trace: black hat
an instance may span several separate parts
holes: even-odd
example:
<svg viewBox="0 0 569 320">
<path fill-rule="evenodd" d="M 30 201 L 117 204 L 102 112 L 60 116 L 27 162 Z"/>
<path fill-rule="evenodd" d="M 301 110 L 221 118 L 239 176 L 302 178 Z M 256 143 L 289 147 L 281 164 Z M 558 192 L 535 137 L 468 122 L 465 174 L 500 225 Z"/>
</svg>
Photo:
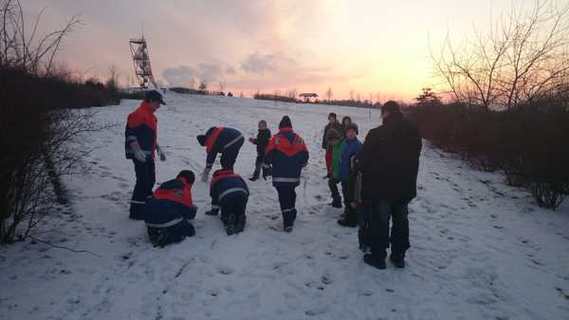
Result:
<svg viewBox="0 0 569 320">
<path fill-rule="evenodd" d="M 335 120 L 337 117 L 336 113 L 332 112 L 330 113 L 329 113 L 328 118 L 329 120 L 332 116 Z"/>
<path fill-rule="evenodd" d="M 284 128 L 292 128 L 292 125 L 291 120 L 288 116 L 284 116 L 281 120 L 279 124 L 279 129 Z"/>
<path fill-rule="evenodd" d="M 145 91 L 145 96 L 144 100 L 149 102 L 156 101 L 163 105 L 167 105 L 166 104 L 163 100 L 162 94 L 160 93 L 156 90 Z"/>
<path fill-rule="evenodd" d="M 201 146 L 205 146 L 206 140 L 206 135 L 198 135 L 197 138 L 198 141 Z"/>
<path fill-rule="evenodd" d="M 383 113 L 387 111 L 388 112 L 394 113 L 395 112 L 400 112 L 400 107 L 398 103 L 392 100 L 391 100 L 387 102 L 381 107 L 381 112 Z"/>
<path fill-rule="evenodd" d="M 195 182 L 195 175 L 193 171 L 189 170 L 183 170 L 178 173 L 177 178 L 186 178 L 189 183 L 192 184 Z"/>
</svg>

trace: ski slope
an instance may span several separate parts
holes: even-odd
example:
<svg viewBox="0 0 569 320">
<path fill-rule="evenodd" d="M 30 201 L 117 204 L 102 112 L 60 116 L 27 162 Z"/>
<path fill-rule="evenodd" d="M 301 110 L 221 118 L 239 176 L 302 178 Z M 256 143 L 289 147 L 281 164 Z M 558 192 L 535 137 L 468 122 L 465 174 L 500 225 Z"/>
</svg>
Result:
<svg viewBox="0 0 569 320">
<path fill-rule="evenodd" d="M 134 183 L 133 164 L 124 158 L 124 125 L 127 114 L 137 107 L 140 102 L 127 100 L 120 105 L 95 109 L 97 122 L 111 125 L 108 129 L 79 137 L 70 147 L 93 151 L 84 159 L 90 171 L 64 179 L 73 201 L 71 207 L 53 213 L 36 234 L 38 239 L 82 252 L 73 252 L 33 241 L 27 241 L 0 249 L 0 319 L 393 319 L 569 319 L 569 208 L 566 204 L 557 212 L 538 209 L 527 192 L 506 186 L 499 174 L 479 172 L 458 160 L 433 148 L 425 141 L 419 172 L 419 195 L 410 205 L 411 242 L 406 269 L 376 270 L 364 264 L 357 248 L 356 229 L 339 227 L 336 222 L 341 211 L 328 206 L 329 194 L 324 176 L 324 154 L 320 147 L 323 126 L 330 111 L 351 116 L 360 126 L 361 140 L 369 129 L 377 125 L 378 113 L 361 109 L 266 102 L 235 98 L 182 95 L 171 93 L 165 98 L 169 104 L 158 111 L 160 143 L 168 157 L 167 162 L 157 162 L 157 181 L 162 182 L 175 176 L 180 169 L 192 169 L 199 175 L 205 164 L 205 152 L 194 138 L 211 126 L 220 125 L 238 128 L 248 137 L 256 135 L 257 120 L 266 119 L 274 134 L 280 117 L 287 114 L 309 147 L 310 161 L 298 191 L 299 218 L 291 234 L 273 230 L 282 226 L 276 192 L 268 180 L 249 183 L 251 194 L 248 206 L 248 224 L 244 233 L 227 237 L 218 218 L 203 215 L 209 207 L 208 185 L 196 181 L 193 197 L 200 209 L 195 222 L 198 236 L 162 249 L 152 248 L 147 239 L 144 223 L 128 220 L 128 205 Z M 256 154 L 254 145 L 245 143 L 235 168 L 243 176 L 250 176 Z"/>
</svg>

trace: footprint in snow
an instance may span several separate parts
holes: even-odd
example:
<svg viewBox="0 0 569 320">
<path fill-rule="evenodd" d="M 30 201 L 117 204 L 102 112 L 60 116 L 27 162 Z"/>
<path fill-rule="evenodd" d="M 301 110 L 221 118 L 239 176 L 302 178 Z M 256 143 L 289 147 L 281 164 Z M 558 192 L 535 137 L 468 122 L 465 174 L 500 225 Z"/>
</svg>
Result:
<svg viewBox="0 0 569 320">
<path fill-rule="evenodd" d="M 235 270 L 233 268 L 226 266 L 219 266 L 217 269 L 218 273 L 224 275 L 230 275 L 230 274 L 234 273 Z"/>
</svg>

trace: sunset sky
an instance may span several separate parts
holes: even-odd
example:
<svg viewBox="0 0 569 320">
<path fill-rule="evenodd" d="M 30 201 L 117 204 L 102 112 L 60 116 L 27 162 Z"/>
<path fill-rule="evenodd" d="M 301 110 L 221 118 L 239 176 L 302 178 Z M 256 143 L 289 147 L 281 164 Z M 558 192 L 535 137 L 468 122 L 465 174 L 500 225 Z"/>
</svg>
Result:
<svg viewBox="0 0 569 320">
<path fill-rule="evenodd" d="M 328 87 L 332 87 L 335 99 L 348 97 L 351 90 L 365 98 L 380 95 L 382 101 L 391 98 L 409 100 L 417 95 L 424 86 L 436 87 L 440 84 L 432 75 L 429 45 L 436 48 L 448 32 L 456 41 L 471 33 L 474 25 L 482 29 L 514 3 L 533 2 L 529 0 L 431 0 L 401 0 L 397 1 L 375 0 L 284 0 L 278 1 L 256 0 L 166 1 L 142 0 L 56 0 L 23 0 L 26 16 L 32 17 L 45 7 L 42 29 L 46 31 L 61 24 L 73 15 L 80 15 L 83 23 L 65 42 L 59 58 L 60 62 L 83 76 L 107 77 L 111 64 L 119 68 L 121 81 L 124 85 L 133 74 L 128 45 L 128 38 L 139 36 L 143 32 L 149 43 L 154 75 L 165 85 L 189 85 L 191 79 L 208 81 L 211 88 L 216 88 L 219 81 L 225 82 L 226 90 L 250 94 L 258 90 L 266 92 L 284 91 L 295 88 L 300 92 L 316 92 L 323 95 Z"/>
</svg>

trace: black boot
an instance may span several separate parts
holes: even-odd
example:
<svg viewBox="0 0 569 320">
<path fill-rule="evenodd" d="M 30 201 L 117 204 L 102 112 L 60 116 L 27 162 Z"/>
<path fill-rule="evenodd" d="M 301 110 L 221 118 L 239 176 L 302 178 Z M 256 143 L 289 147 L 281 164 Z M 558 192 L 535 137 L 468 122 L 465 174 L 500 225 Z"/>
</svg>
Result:
<svg viewBox="0 0 569 320">
<path fill-rule="evenodd" d="M 398 268 L 405 268 L 405 255 L 403 254 L 396 254 L 392 253 L 390 256 L 390 260 L 393 265 Z"/>
<path fill-rule="evenodd" d="M 330 204 L 332 207 L 337 208 L 342 208 L 342 203 L 341 199 L 335 198 L 337 199 L 333 199 L 333 200 Z"/>
<path fill-rule="evenodd" d="M 255 181 L 259 179 L 259 175 L 255 175 L 255 173 L 253 176 L 248 179 L 251 181 Z"/>
<path fill-rule="evenodd" d="M 358 225 L 357 221 L 357 217 L 353 209 L 346 207 L 346 210 L 343 217 L 342 217 L 338 220 L 338 224 L 339 224 L 346 227 L 355 227 Z"/>
<path fill-rule="evenodd" d="M 372 254 L 365 254 L 363 258 L 364 262 L 369 265 L 381 270 L 386 269 L 386 267 L 385 258 L 381 258 L 376 255 Z"/>
<path fill-rule="evenodd" d="M 235 233 L 239 233 L 243 231 L 245 227 L 246 221 L 246 216 L 243 214 L 237 218 L 237 221 L 235 227 Z"/>
<path fill-rule="evenodd" d="M 283 212 L 283 227 L 284 231 L 289 233 L 292 232 L 296 215 L 296 209 L 294 209 L 291 211 Z"/>
<path fill-rule="evenodd" d="M 227 234 L 229 236 L 235 233 L 236 233 L 236 224 L 237 220 L 234 214 L 231 214 L 226 217 L 227 218 L 222 218 L 222 222 L 224 223 L 224 227 Z"/>
</svg>

